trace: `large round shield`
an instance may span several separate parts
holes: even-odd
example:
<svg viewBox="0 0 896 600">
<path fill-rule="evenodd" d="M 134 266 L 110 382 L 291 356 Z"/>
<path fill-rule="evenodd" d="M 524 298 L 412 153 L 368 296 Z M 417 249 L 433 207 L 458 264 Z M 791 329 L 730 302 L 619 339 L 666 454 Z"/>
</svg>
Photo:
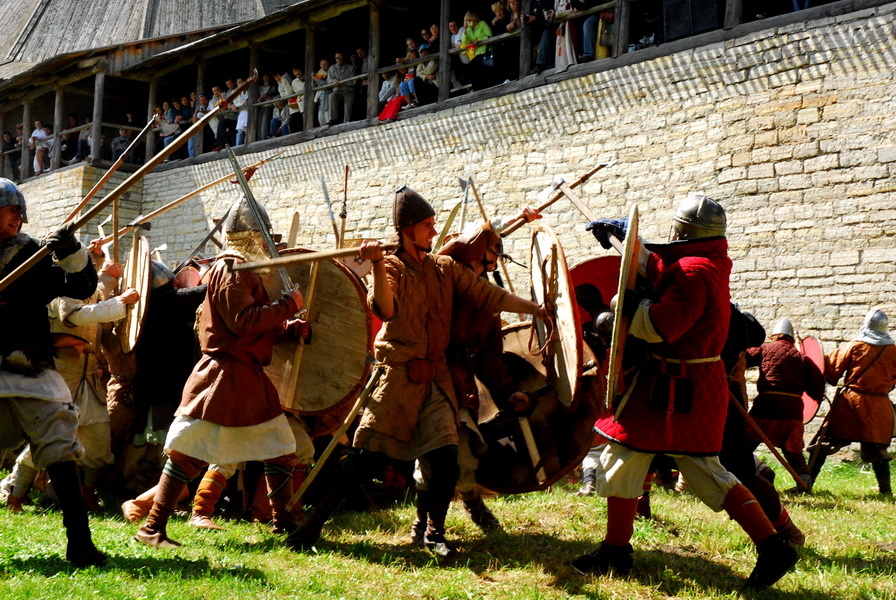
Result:
<svg viewBox="0 0 896 600">
<path fill-rule="evenodd" d="M 547 375 L 557 393 L 559 401 L 568 406 L 572 403 L 582 366 L 582 339 L 580 325 L 577 321 L 576 301 L 565 256 L 557 236 L 549 226 L 541 224 L 533 230 L 530 257 L 530 280 L 534 301 L 545 306 L 554 323 L 546 324 L 537 319 L 536 324 L 539 347 L 545 346 L 545 358 L 547 362 Z M 547 339 L 553 333 L 553 341 Z"/>
<path fill-rule="evenodd" d="M 800 344 L 800 348 L 803 354 L 807 356 L 819 369 L 823 374 L 825 370 L 825 356 L 820 341 L 813 336 L 808 336 L 801 339 Z M 820 404 L 804 392 L 802 396 L 803 404 L 803 422 L 808 423 L 814 418 L 818 411 Z"/>
<path fill-rule="evenodd" d="M 192 287 L 196 287 L 202 283 L 202 276 L 198 268 L 192 265 L 186 265 L 176 273 L 174 280 L 174 288 L 181 289 Z"/>
<path fill-rule="evenodd" d="M 139 300 L 135 303 L 126 306 L 126 316 L 117 326 L 116 331 L 123 353 L 129 353 L 135 348 L 141 334 L 146 312 L 148 308 L 151 279 L 151 261 L 149 244 L 147 239 L 142 236 L 134 240 L 128 255 L 120 285 L 121 290 L 132 288 L 137 290 L 139 294 Z"/>
<path fill-rule="evenodd" d="M 620 256 L 614 255 L 606 255 L 590 259 L 578 264 L 570 269 L 570 276 L 574 291 L 581 285 L 593 285 L 600 293 L 600 299 L 603 304 L 609 306 L 610 301 L 617 291 L 618 277 L 621 260 Z M 576 306 L 578 319 L 582 324 L 593 317 L 578 301 Z"/>
<path fill-rule="evenodd" d="M 285 267 L 293 283 L 298 285 L 308 304 L 308 313 L 304 318 L 311 323 L 312 338 L 309 343 L 288 342 L 275 345 L 272 363 L 264 369 L 279 391 L 281 404 L 288 410 L 304 415 L 323 415 L 351 403 L 356 399 L 369 375 L 370 366 L 366 359 L 372 348 L 373 336 L 371 316 L 366 304 L 366 290 L 358 278 L 337 260 L 293 264 Z M 280 279 L 275 270 L 259 271 L 271 298 L 278 298 L 282 294 Z M 312 264 L 318 265 L 313 288 L 310 288 Z M 309 251 L 300 249 L 283 251 L 282 255 Z"/>
<path fill-rule="evenodd" d="M 531 278 L 536 300 L 547 305 L 555 323 L 555 340 L 540 354 L 533 354 L 530 348 L 531 323 L 518 323 L 503 327 L 504 365 L 519 391 L 530 393 L 535 407 L 525 417 L 509 411 L 499 411 L 484 386 L 480 385 L 480 432 L 487 446 L 476 473 L 477 482 L 488 489 L 501 493 L 522 493 L 546 489 L 579 465 L 591 447 L 594 439 L 593 425 L 601 409 L 606 377 L 588 348 L 583 346 L 572 281 L 559 240 L 549 228 L 542 226 L 533 231 Z M 600 275 L 616 281 L 617 265 L 606 264 L 611 273 Z"/>
</svg>

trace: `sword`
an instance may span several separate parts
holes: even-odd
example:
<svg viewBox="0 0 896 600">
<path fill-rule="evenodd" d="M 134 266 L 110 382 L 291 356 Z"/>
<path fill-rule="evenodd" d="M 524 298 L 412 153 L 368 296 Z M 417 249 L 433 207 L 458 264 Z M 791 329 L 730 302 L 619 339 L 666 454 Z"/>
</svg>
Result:
<svg viewBox="0 0 896 600">
<path fill-rule="evenodd" d="M 177 273 L 204 247 L 223 226 L 230 213 L 231 207 L 225 212 L 223 217 L 219 220 L 196 247 L 175 267 L 174 272 Z"/>
<path fill-rule="evenodd" d="M 257 202 L 249 186 L 242 168 L 239 163 L 231 147 L 226 145 L 228 156 L 233 167 L 238 182 L 245 196 L 247 203 L 259 229 L 264 243 L 270 257 L 275 258 L 279 258 L 279 253 L 270 232 L 265 226 L 261 211 Z M 277 267 L 277 272 L 281 282 L 282 292 L 284 293 L 296 289 L 286 269 L 282 267 Z"/>
</svg>

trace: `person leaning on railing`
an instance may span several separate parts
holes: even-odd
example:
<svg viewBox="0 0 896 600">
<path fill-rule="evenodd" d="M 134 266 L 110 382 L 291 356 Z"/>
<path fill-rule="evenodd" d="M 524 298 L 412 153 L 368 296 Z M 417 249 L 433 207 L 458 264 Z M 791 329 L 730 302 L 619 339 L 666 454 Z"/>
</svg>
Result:
<svg viewBox="0 0 896 600">
<path fill-rule="evenodd" d="M 459 78 L 462 85 L 470 84 L 477 90 L 487 86 L 488 68 L 485 64 L 486 53 L 488 52 L 489 46 L 480 42 L 492 37 L 492 31 L 488 23 L 481 21 L 476 13 L 468 10 L 464 18 L 464 30 L 461 40 L 461 49 L 465 51 L 470 62 Z"/>
</svg>

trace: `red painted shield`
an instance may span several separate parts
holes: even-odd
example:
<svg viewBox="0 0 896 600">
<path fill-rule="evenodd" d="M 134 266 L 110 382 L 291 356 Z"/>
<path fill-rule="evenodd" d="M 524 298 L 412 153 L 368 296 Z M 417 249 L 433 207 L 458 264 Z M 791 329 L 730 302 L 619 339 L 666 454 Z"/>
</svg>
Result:
<svg viewBox="0 0 896 600">
<path fill-rule="evenodd" d="M 812 336 L 808 336 L 801 339 L 800 347 L 803 354 L 806 355 L 824 374 L 825 366 L 825 356 L 820 341 L 816 338 Z M 803 403 L 803 422 L 808 423 L 814 418 L 819 408 L 819 403 L 817 402 L 807 394 L 803 393 L 802 397 Z"/>
</svg>

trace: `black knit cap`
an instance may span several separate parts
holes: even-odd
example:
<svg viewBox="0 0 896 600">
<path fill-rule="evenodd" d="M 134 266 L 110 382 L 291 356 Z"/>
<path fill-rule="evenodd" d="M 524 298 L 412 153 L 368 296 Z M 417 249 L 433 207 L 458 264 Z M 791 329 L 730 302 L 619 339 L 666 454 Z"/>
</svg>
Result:
<svg viewBox="0 0 896 600">
<path fill-rule="evenodd" d="M 396 191 L 393 214 L 393 221 L 396 228 L 399 231 L 417 224 L 431 217 L 435 216 L 435 212 L 433 208 L 424 198 L 407 186 L 403 186 Z"/>
</svg>

